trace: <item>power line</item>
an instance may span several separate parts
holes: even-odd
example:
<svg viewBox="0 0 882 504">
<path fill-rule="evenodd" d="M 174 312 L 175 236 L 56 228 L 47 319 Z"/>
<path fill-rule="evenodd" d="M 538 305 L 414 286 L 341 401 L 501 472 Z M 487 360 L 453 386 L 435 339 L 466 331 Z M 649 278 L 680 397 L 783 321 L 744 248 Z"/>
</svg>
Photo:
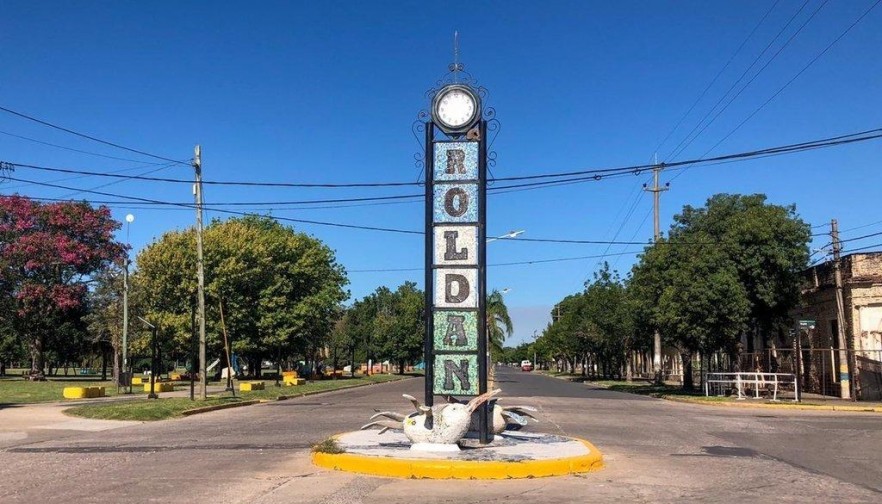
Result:
<svg viewBox="0 0 882 504">
<path fill-rule="evenodd" d="M 65 150 L 90 155 L 114 160 L 121 161 L 143 163 L 143 160 L 138 160 L 130 158 L 125 158 L 107 155 L 95 152 L 78 149 L 51 143 L 28 137 L 4 131 L 0 131 L 0 134 L 36 143 L 43 145 Z M 157 165 L 161 163 L 147 163 L 150 164 Z"/>
<path fill-rule="evenodd" d="M 853 227 L 846 229 L 840 231 L 840 233 L 844 233 L 873 226 L 880 224 L 882 224 L 882 221 L 877 221 L 872 223 L 871 223 Z M 822 226 L 826 226 L 829 224 L 825 224 Z"/>
<path fill-rule="evenodd" d="M 77 190 L 88 193 L 104 196 L 123 198 L 144 203 L 161 204 L 168 204 L 176 206 L 195 209 L 196 205 L 190 204 L 165 202 L 153 199 L 122 195 L 117 194 L 91 190 L 86 190 L 53 184 L 20 179 L 12 177 L 6 177 L 10 180 L 29 183 L 42 186 L 68 190 Z M 386 232 L 404 234 L 414 234 L 421 235 L 424 233 L 419 231 L 380 227 L 356 225 L 321 221 L 280 217 L 273 217 L 274 219 L 282 221 L 333 227 Z M 215 208 L 211 210 L 220 213 L 243 216 L 254 215 L 244 212 Z"/>
<path fill-rule="evenodd" d="M 844 243 L 848 242 L 857 241 L 871 237 L 879 236 L 882 235 L 882 232 L 878 232 L 876 233 L 868 234 L 857 237 L 847 239 L 843 240 L 839 240 L 839 243 Z"/>
<path fill-rule="evenodd" d="M 765 13 L 760 20 L 751 31 L 724 65 L 707 85 L 697 98 L 658 145 L 655 149 L 655 153 L 662 147 L 694 109 L 727 68 L 741 51 L 760 26 L 761 26 L 769 15 L 777 6 L 780 0 L 776 0 L 772 5 Z"/>
<path fill-rule="evenodd" d="M 707 164 L 722 161 L 738 160 L 804 151 L 872 140 L 882 137 L 882 128 L 875 128 L 858 132 L 802 142 L 706 158 L 702 158 L 666 163 L 661 166 L 667 169 L 696 164 Z M 488 192 L 504 192 L 509 189 L 546 186 L 589 181 L 598 181 L 615 176 L 622 176 L 630 174 L 639 175 L 653 168 L 656 165 L 642 164 L 629 166 L 562 172 L 496 178 L 494 181 L 525 181 L 540 180 L 536 182 L 527 182 L 488 188 Z M 422 186 L 421 182 L 336 183 L 294 183 L 272 182 L 226 181 L 202 181 L 207 185 L 271 187 L 336 188 Z M 192 180 L 175 178 L 122 175 L 112 173 L 43 166 L 23 163 L 9 162 L 12 166 L 34 170 L 145 181 L 192 184 Z M 560 179 L 542 181 L 541 179 Z"/>
<path fill-rule="evenodd" d="M 743 120 L 737 126 L 705 152 L 702 156 L 703 157 L 712 151 L 737 131 L 782 92 L 836 44 L 870 13 L 882 0 L 877 0 L 837 37 L 818 54 L 811 60 L 795 75 Z M 671 179 L 673 180 L 683 174 L 683 171 Z"/>
<path fill-rule="evenodd" d="M 134 153 L 165 161 L 189 166 L 189 162 L 180 161 L 124 146 L 116 143 L 104 140 L 82 133 L 39 119 L 20 112 L 15 111 L 5 107 L 0 106 L 0 110 L 8 113 L 37 123 L 61 131 L 83 138 Z"/>
<path fill-rule="evenodd" d="M 882 247 L 882 243 L 878 243 L 872 245 L 856 248 L 851 249 L 842 251 L 843 254 L 848 254 L 873 248 Z"/>
<path fill-rule="evenodd" d="M 675 147 L 667 157 L 669 160 L 680 153 L 685 149 L 684 144 L 688 139 L 690 144 L 693 139 L 689 139 L 693 134 L 737 86 L 742 81 L 768 50 L 790 25 L 806 6 L 810 0 L 805 0 L 802 6 L 796 11 L 782 28 L 738 78 L 698 122 L 688 134 Z"/>
<path fill-rule="evenodd" d="M 550 263 L 583 260 L 604 257 L 604 255 L 590 255 L 588 256 L 568 257 L 511 262 L 499 263 L 494 263 L 488 264 L 488 267 L 497 267 L 542 264 Z M 351 270 L 347 269 L 347 273 L 369 273 L 392 272 L 424 271 L 424 268 L 388 268 L 386 269 L 355 269 Z M 613 254 L 604 254 L 609 256 L 620 255 L 635 255 L 644 252 L 642 251 L 630 251 Z"/>
<path fill-rule="evenodd" d="M 670 156 L 673 157 L 681 153 L 709 127 L 756 79 L 780 54 L 812 20 L 828 2 L 830 0 L 824 0 L 811 14 L 803 23 L 778 49 L 771 57 L 746 83 L 711 119 L 708 123 L 703 126 L 694 137 L 675 153 Z"/>
<path fill-rule="evenodd" d="M 860 22 L 867 15 L 879 4 L 882 0 L 878 0 L 872 5 L 835 39 L 810 61 L 795 75 L 749 115 L 731 131 L 705 153 L 710 152 L 737 131 L 782 92 L 792 83 L 825 54 Z"/>
<path fill-rule="evenodd" d="M 337 188 L 414 186 L 423 185 L 418 182 L 391 182 L 369 183 L 343 183 L 339 184 L 327 183 L 312 184 L 308 183 L 262 182 L 238 181 L 215 181 L 205 180 L 203 185 L 238 186 L 274 187 L 317 188 Z M 193 184 L 193 180 L 187 179 L 163 177 L 128 176 L 95 171 L 51 167 L 21 163 L 10 163 L 19 167 L 43 171 L 78 174 L 103 177 L 120 178 L 144 181 Z"/>
</svg>

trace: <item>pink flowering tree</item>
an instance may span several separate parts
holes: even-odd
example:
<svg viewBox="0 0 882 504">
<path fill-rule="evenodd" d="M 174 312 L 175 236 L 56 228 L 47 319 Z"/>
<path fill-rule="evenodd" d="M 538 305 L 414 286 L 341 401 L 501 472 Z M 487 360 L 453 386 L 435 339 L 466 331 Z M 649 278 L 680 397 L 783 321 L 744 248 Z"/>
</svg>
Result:
<svg viewBox="0 0 882 504">
<path fill-rule="evenodd" d="M 26 342 L 32 358 L 31 375 L 34 379 L 42 378 L 47 342 L 60 331 L 59 323 L 82 311 L 85 305 L 89 282 L 94 274 L 111 263 L 123 259 L 126 246 L 114 240 L 114 233 L 121 225 L 111 217 L 108 207 L 94 208 L 86 202 L 39 203 L 23 196 L 0 196 L 0 298 L 0 307 L 5 308 L 0 327 L 10 328 Z"/>
</svg>

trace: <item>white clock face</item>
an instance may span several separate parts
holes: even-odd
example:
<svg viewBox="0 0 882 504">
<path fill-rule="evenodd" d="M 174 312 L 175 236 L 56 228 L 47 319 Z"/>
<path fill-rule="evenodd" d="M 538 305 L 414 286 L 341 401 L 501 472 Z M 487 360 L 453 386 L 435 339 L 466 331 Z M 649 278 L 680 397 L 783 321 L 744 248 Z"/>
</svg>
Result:
<svg viewBox="0 0 882 504">
<path fill-rule="evenodd" d="M 475 113 L 476 104 L 472 96 L 468 93 L 460 89 L 452 89 L 444 94 L 437 103 L 437 115 L 439 120 L 449 127 L 456 128 L 465 125 L 471 121 Z"/>
</svg>

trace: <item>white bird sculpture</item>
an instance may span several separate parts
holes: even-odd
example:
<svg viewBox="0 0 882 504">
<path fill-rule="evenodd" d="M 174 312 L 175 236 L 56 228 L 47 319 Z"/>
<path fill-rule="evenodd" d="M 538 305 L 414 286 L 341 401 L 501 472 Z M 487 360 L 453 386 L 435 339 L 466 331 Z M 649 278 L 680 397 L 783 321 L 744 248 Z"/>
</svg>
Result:
<svg viewBox="0 0 882 504">
<path fill-rule="evenodd" d="M 501 391 L 497 389 L 475 397 L 467 403 L 456 402 L 432 407 L 423 406 L 415 397 L 406 394 L 402 395 L 412 403 L 416 411 L 406 416 L 399 413 L 389 411 L 379 412 L 372 416 L 371 421 L 381 416 L 390 419 L 375 421 L 364 425 L 361 429 L 380 427 L 380 435 L 391 429 L 402 430 L 412 444 L 411 449 L 433 451 L 454 451 L 460 449 L 456 443 L 469 431 L 472 414 L 479 407 Z"/>
<path fill-rule="evenodd" d="M 524 405 L 502 406 L 494 401 L 492 411 L 492 434 L 499 434 L 506 430 L 509 425 L 525 426 L 529 422 L 528 418 L 536 422 L 539 422 L 531 413 L 538 411 L 535 407 Z M 479 415 L 473 414 L 471 420 L 469 430 L 471 432 L 477 432 L 480 430 L 479 421 Z M 462 402 L 451 396 L 444 396 L 448 403 L 460 403 Z"/>
</svg>

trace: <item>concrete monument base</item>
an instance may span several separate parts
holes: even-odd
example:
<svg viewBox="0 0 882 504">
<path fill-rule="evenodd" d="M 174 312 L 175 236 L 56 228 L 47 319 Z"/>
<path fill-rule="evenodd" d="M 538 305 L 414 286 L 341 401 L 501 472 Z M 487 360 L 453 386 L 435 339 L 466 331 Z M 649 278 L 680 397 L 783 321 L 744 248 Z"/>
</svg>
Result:
<svg viewBox="0 0 882 504">
<path fill-rule="evenodd" d="M 336 470 L 388 477 L 438 479 L 506 479 L 557 476 L 596 471 L 603 467 L 602 453 L 586 440 L 548 434 L 507 431 L 495 436 L 492 443 L 482 446 L 475 438 L 465 438 L 459 444 L 461 450 L 446 452 L 411 450 L 411 444 L 403 433 L 390 431 L 381 435 L 376 431 L 362 430 L 339 435 L 334 438 L 342 453 L 313 452 L 313 461 L 317 466 Z"/>
</svg>

